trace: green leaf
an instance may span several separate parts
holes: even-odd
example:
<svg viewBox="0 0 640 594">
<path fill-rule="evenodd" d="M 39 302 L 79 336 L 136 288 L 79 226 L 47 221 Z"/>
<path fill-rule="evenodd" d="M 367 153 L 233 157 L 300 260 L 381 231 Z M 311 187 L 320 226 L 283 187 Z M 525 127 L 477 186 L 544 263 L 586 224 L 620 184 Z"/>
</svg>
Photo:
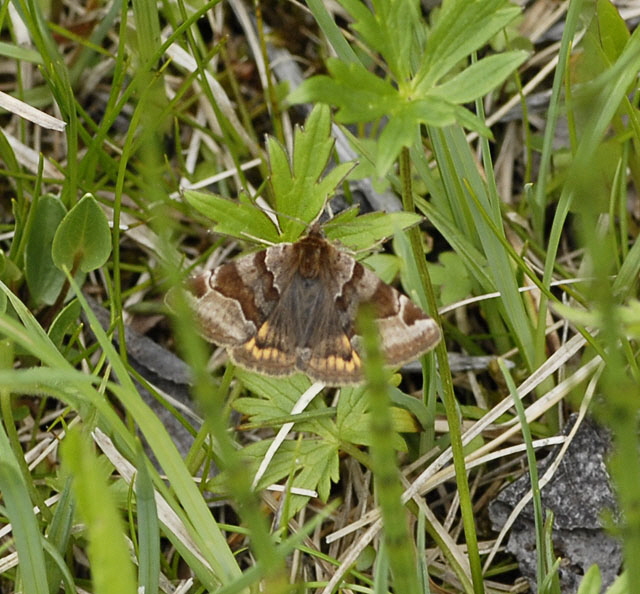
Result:
<svg viewBox="0 0 640 594">
<path fill-rule="evenodd" d="M 327 67 L 331 76 L 316 76 L 305 81 L 289 95 L 288 100 L 292 103 L 324 103 L 337 106 L 338 110 L 336 117 L 337 121 L 348 123 L 364 122 L 373 120 L 386 115 L 393 111 L 400 99 L 397 91 L 389 82 L 370 72 L 362 64 L 346 63 L 330 57 L 327 61 Z"/>
<path fill-rule="evenodd" d="M 62 309 L 54 319 L 48 332 L 49 338 L 60 350 L 65 336 L 78 328 L 78 322 L 81 312 L 81 307 L 79 302 L 74 298 Z"/>
<path fill-rule="evenodd" d="M 471 294 L 473 289 L 473 284 L 466 267 L 461 257 L 456 252 L 443 252 L 438 259 L 440 264 L 433 264 L 429 265 L 430 274 L 433 285 L 440 287 L 440 300 L 442 304 L 446 305 L 465 298 Z"/>
<path fill-rule="evenodd" d="M 10 284 L 18 280 L 22 277 L 22 272 L 12 259 L 2 250 L 0 250 L 0 281 Z"/>
<path fill-rule="evenodd" d="M 294 135 L 293 161 L 290 165 L 285 149 L 274 139 L 269 137 L 267 144 L 271 174 L 271 185 L 284 239 L 289 242 L 297 239 L 310 223 L 316 219 L 324 207 L 328 197 L 354 166 L 350 163 L 339 164 L 323 178 L 321 177 L 326 168 L 333 149 L 334 141 L 330 134 L 331 130 L 330 110 L 327 106 L 319 105 L 310 114 L 303 129 L 297 128 Z"/>
<path fill-rule="evenodd" d="M 186 190 L 183 195 L 186 201 L 199 212 L 216 223 L 214 227 L 215 232 L 245 240 L 249 238 L 257 238 L 271 242 L 276 242 L 280 239 L 275 225 L 262 210 L 253 204 L 246 194 L 241 194 L 238 201 L 233 201 L 217 195 L 191 190 Z"/>
<path fill-rule="evenodd" d="M 351 221 L 337 223 L 330 221 L 323 228 L 328 238 L 338 240 L 345 246 L 354 251 L 369 250 L 375 245 L 390 237 L 395 233 L 419 223 L 423 218 L 415 213 L 399 212 L 388 213 L 380 212 L 373 212 L 356 218 Z"/>
<path fill-rule="evenodd" d="M 620 14 L 616 6 L 609 0 L 598 0 L 596 7 L 596 15 L 601 44 L 605 54 L 610 64 L 614 63 L 622 53 L 630 36 L 629 31 L 624 20 Z"/>
<path fill-rule="evenodd" d="M 462 127 L 476 132 L 482 136 L 493 140 L 493 135 L 491 131 L 477 115 L 460 105 L 454 105 L 454 111 L 456 120 Z"/>
<path fill-rule="evenodd" d="M 138 562 L 138 588 L 145 592 L 159 592 L 159 577 L 161 572 L 160 561 L 161 557 L 160 544 L 160 533 L 157 507 L 155 501 L 154 487 L 144 454 L 140 450 L 138 454 L 137 473 L 135 485 L 137 510 L 139 555 Z"/>
<path fill-rule="evenodd" d="M 315 490 L 323 502 L 329 498 L 331 482 L 337 482 L 339 475 L 338 441 L 310 438 L 297 441 L 287 440 L 280 447 L 259 483 L 257 488 L 263 488 L 268 485 L 288 479 L 287 485 L 297 488 Z M 273 440 L 267 439 L 250 445 L 242 450 L 242 454 L 251 469 L 251 473 L 255 474 Z M 291 496 L 288 511 L 289 518 L 310 501 L 306 496 Z M 224 484 L 225 473 L 215 479 L 214 484 Z M 293 480 L 288 480 L 293 474 Z"/>
<path fill-rule="evenodd" d="M 363 263 L 374 271 L 376 276 L 388 284 L 392 282 L 396 278 L 400 271 L 400 261 L 397 255 L 384 253 L 374 253 L 366 258 Z"/>
<path fill-rule="evenodd" d="M 58 227 L 53 240 L 52 251 L 53 261 L 58 268 L 66 267 L 70 271 L 77 270 L 88 272 L 98 268 L 106 262 L 111 252 L 111 235 L 107 218 L 94 197 L 90 194 L 86 194 L 66 215 Z"/>
<path fill-rule="evenodd" d="M 51 546 L 62 555 L 67 549 L 71 536 L 75 511 L 75 506 L 72 498 L 71 483 L 70 478 L 66 478 L 59 494 L 59 499 L 55 506 L 52 520 L 47 529 L 46 537 Z M 57 585 L 52 589 L 52 593 L 58 591 L 57 586 L 63 577 L 63 573 L 62 569 L 50 555 L 46 559 L 47 574 L 49 578 L 49 583 Z"/>
<path fill-rule="evenodd" d="M 36 203 L 31 226 L 31 232 L 27 241 L 25 253 L 25 278 L 32 298 L 38 305 L 43 304 L 50 305 L 54 303 L 62 288 L 65 280 L 64 274 L 54 263 L 52 256 L 52 246 L 55 234 L 66 213 L 66 209 L 59 199 L 50 195 L 43 195 Z"/>
<path fill-rule="evenodd" d="M 358 62 L 358 59 L 354 51 L 346 40 L 343 32 L 334 20 L 333 16 L 327 9 L 321 0 L 308 0 L 306 4 L 313 15 L 328 42 L 335 51 L 337 56 L 344 61 Z"/>
<path fill-rule="evenodd" d="M 589 567 L 581 581 L 578 589 L 577 594 L 600 594 L 601 590 L 601 574 L 597 564 L 594 564 Z"/>
<path fill-rule="evenodd" d="M 630 587 L 628 570 L 626 569 L 619 575 L 611 586 L 607 589 L 606 594 L 628 594 L 632 591 Z"/>
<path fill-rule="evenodd" d="M 527 59 L 528 53 L 524 51 L 513 51 L 487 57 L 473 64 L 446 82 L 428 91 L 430 96 L 437 96 L 451 103 L 467 103 L 481 97 L 499 85 L 521 64 Z"/>
<path fill-rule="evenodd" d="M 17 45 L 4 42 L 0 42 L 0 56 L 2 56 L 17 61 L 22 61 L 40 65 L 43 63 L 42 57 L 38 51 Z"/>
<path fill-rule="evenodd" d="M 416 140 L 420 124 L 431 125 L 441 127 L 455 123 L 455 106 L 438 97 L 425 97 L 397 106 L 379 138 L 376 164 L 378 175 L 383 176 L 388 170 L 396 159 L 402 148 L 411 146 Z"/>
<path fill-rule="evenodd" d="M 342 388 L 337 409 L 336 423 L 341 440 L 360 445 L 370 446 L 377 437 L 371 433 L 371 421 L 369 409 L 369 400 L 366 394 L 366 388 L 362 387 Z M 415 430 L 415 423 L 408 422 L 409 413 L 396 407 L 389 407 L 393 420 L 392 447 L 399 451 L 406 451 L 407 447 L 405 442 L 398 432 L 401 428 Z"/>
<path fill-rule="evenodd" d="M 366 4 L 355 0 L 342 0 L 342 4 L 351 14 L 355 21 L 351 28 L 358 33 L 365 45 L 375 50 L 381 54 L 396 80 L 400 85 L 411 75 L 412 53 L 412 47 L 418 38 L 417 31 L 424 27 L 420 11 L 420 3 L 415 0 L 396 0 L 392 2 L 385 0 L 373 2 L 373 13 L 366 8 Z"/>
<path fill-rule="evenodd" d="M 458 62 L 487 43 L 496 34 L 521 13 L 520 8 L 510 4 L 504 0 L 452 0 L 445 3 L 429 36 L 424 54 L 425 59 L 415 80 L 415 87 L 425 91 L 434 85 L 447 73 L 457 66 Z"/>
<path fill-rule="evenodd" d="M 250 417 L 252 423 L 269 424 L 289 417 L 293 408 L 300 396 L 311 384 L 309 378 L 302 374 L 297 374 L 289 377 L 279 378 L 267 377 L 238 368 L 235 373 L 248 390 L 258 397 L 237 398 L 233 403 L 233 407 L 240 412 Z M 304 421 L 304 412 L 300 417 L 301 421 L 295 426 L 299 430 L 313 432 L 323 436 L 331 435 L 336 431 L 332 421 L 328 418 L 318 418 L 316 414 L 311 421 Z M 322 397 L 318 395 L 307 407 L 305 412 L 327 411 L 328 408 Z"/>
</svg>

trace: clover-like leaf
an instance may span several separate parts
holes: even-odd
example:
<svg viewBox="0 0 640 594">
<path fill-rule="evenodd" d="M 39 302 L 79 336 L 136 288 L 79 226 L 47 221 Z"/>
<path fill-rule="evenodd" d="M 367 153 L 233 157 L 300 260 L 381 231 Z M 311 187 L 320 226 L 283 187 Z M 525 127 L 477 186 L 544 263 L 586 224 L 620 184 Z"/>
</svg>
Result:
<svg viewBox="0 0 640 594">
<path fill-rule="evenodd" d="M 90 194 L 86 194 L 66 215 L 60 223 L 54 237 L 52 247 L 52 256 L 54 264 L 62 270 L 64 266 L 71 271 L 75 270 L 86 272 L 99 268 L 106 262 L 111 252 L 111 235 L 109 225 L 106 217 L 95 198 Z"/>
<path fill-rule="evenodd" d="M 43 195 L 34 205 L 35 211 L 32 216 L 31 231 L 27 240 L 25 252 L 25 278 L 32 298 L 36 304 L 53 304 L 64 284 L 65 276 L 55 264 L 52 258 L 52 246 L 55 234 L 66 213 L 66 209 L 59 199 L 50 195 Z"/>
</svg>

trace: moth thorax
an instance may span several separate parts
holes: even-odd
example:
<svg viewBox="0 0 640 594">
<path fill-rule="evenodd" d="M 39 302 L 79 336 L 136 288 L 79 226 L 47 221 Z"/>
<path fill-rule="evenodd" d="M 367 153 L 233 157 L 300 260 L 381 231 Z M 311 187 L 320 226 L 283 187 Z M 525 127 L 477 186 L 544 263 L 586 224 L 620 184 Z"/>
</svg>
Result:
<svg viewBox="0 0 640 594">
<path fill-rule="evenodd" d="M 329 264 L 326 252 L 321 246 L 311 244 L 302 246 L 298 253 L 298 272 L 303 278 L 314 279 L 319 277 L 323 269 Z"/>
</svg>

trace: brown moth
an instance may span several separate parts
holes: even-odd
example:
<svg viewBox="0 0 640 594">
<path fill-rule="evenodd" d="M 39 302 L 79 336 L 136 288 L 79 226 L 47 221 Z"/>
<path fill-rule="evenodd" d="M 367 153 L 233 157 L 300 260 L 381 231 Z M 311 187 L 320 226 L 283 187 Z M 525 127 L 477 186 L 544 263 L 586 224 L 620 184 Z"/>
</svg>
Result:
<svg viewBox="0 0 640 594">
<path fill-rule="evenodd" d="M 436 322 L 405 296 L 379 279 L 375 274 L 326 240 L 316 227 L 308 235 L 293 243 L 281 243 L 223 265 L 191 279 L 190 287 L 201 332 L 206 339 L 226 348 L 232 360 L 246 369 L 274 376 L 284 376 L 299 372 L 328 385 L 354 384 L 362 381 L 361 357 L 358 352 L 354 326 L 360 303 L 372 303 L 375 313 L 384 355 L 389 366 L 401 365 L 432 349 L 442 336 Z"/>
</svg>

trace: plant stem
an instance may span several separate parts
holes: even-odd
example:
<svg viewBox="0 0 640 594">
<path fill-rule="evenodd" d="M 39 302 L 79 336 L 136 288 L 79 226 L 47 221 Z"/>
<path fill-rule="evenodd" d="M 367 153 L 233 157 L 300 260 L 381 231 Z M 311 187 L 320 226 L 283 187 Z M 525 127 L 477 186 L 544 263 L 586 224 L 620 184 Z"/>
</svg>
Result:
<svg viewBox="0 0 640 594">
<path fill-rule="evenodd" d="M 443 389 L 442 398 L 448 422 L 457 487 L 460 498 L 460 505 L 474 589 L 475 594 L 484 593 L 484 586 L 472 505 L 465 465 L 460 422 L 445 342 L 443 339 L 435 349 Z M 412 227 L 408 232 L 412 250 L 419 270 L 430 313 L 441 328 L 441 320 L 437 310 L 436 299 L 423 251 L 418 227 Z M 415 212 L 413 196 L 409 150 L 405 146 L 400 156 L 400 171 L 404 211 Z"/>
</svg>

